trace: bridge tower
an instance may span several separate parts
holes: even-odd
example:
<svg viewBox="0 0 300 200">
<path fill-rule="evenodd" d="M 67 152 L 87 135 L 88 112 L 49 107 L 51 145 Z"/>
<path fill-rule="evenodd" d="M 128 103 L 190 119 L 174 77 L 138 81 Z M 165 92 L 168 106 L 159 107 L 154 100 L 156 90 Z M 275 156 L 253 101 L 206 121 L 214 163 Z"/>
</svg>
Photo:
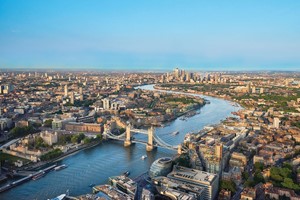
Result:
<svg viewBox="0 0 300 200">
<path fill-rule="evenodd" d="M 177 152 L 180 156 L 182 153 L 182 147 L 180 143 L 178 146 Z"/>
<path fill-rule="evenodd" d="M 152 125 L 149 129 L 148 127 L 148 142 L 146 146 L 146 151 L 152 151 L 154 148 L 153 141 L 154 143 L 153 139 L 154 129 Z"/>
<path fill-rule="evenodd" d="M 131 126 L 129 123 L 126 127 L 126 133 L 125 137 L 124 146 L 127 147 L 131 145 L 132 144 L 131 139 Z"/>
</svg>

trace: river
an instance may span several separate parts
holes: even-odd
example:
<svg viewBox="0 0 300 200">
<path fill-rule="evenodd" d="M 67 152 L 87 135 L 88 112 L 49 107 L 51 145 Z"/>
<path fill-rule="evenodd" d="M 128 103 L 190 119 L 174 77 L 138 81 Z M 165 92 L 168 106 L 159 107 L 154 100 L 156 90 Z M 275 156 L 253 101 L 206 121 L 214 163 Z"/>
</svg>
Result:
<svg viewBox="0 0 300 200">
<path fill-rule="evenodd" d="M 58 164 L 67 164 L 68 168 L 58 171 L 49 172 L 45 177 L 35 181 L 30 181 L 5 192 L 0 194 L 0 200 L 33 200 L 31 199 L 43 200 L 57 196 L 69 190 L 70 196 L 75 196 L 87 193 L 91 193 L 92 189 L 88 186 L 91 184 L 106 184 L 109 176 L 119 175 L 124 172 L 129 170 L 131 172 L 130 177 L 134 178 L 142 173 L 147 171 L 154 160 L 160 157 L 169 156 L 173 156 L 176 152 L 170 150 L 159 148 L 151 152 L 146 152 L 144 144 L 136 144 L 127 148 L 123 147 L 123 143 L 115 141 L 109 141 L 92 148 L 83 150 L 60 161 Z M 185 120 L 177 119 L 169 123 L 164 127 L 155 128 L 155 133 L 162 139 L 169 144 L 176 145 L 182 142 L 186 133 L 199 131 L 206 125 L 216 124 L 227 117 L 232 116 L 231 112 L 240 109 L 231 105 L 229 101 L 217 98 L 202 95 L 192 94 L 206 98 L 210 103 L 200 108 L 200 114 L 197 114 Z M 136 87 L 141 89 L 154 90 L 153 85 L 147 85 Z M 171 133 L 175 131 L 179 131 L 179 135 L 173 136 Z M 144 160 L 140 160 L 143 155 L 149 156 Z"/>
</svg>

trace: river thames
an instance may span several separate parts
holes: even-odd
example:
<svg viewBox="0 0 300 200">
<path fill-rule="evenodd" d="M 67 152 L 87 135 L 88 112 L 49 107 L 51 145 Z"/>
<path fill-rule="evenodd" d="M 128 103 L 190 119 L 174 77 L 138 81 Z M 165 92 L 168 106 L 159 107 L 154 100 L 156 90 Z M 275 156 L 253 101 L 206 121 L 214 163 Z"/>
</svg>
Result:
<svg viewBox="0 0 300 200">
<path fill-rule="evenodd" d="M 67 164 L 68 168 L 58 171 L 53 171 L 49 173 L 44 177 L 38 180 L 25 183 L 6 192 L 0 194 L 0 200 L 10 200 L 14 199 L 23 200 L 35 199 L 39 200 L 43 200 L 54 197 L 66 192 L 68 189 L 70 196 L 75 196 L 93 192 L 89 185 L 92 184 L 104 184 L 108 182 L 108 177 L 118 175 L 126 171 L 131 171 L 130 177 L 133 178 L 147 171 L 154 160 L 160 157 L 169 156 L 173 156 L 176 152 L 170 150 L 159 148 L 151 152 L 146 152 L 144 144 L 135 144 L 130 147 L 125 148 L 121 142 L 113 141 L 108 141 L 89 149 L 83 150 L 60 161 L 58 164 Z M 155 128 L 155 133 L 162 139 L 169 144 L 176 145 L 182 142 L 186 133 L 191 132 L 197 132 L 207 125 L 216 124 L 227 117 L 232 116 L 231 112 L 236 111 L 241 108 L 234 106 L 228 101 L 222 99 L 201 95 L 197 95 L 205 98 L 211 102 L 200 109 L 200 113 L 190 117 L 186 120 L 177 119 L 169 123 L 164 127 Z M 152 85 L 136 87 L 138 88 L 150 90 L 155 90 Z M 175 136 L 170 133 L 179 130 L 179 134 Z M 145 160 L 140 159 L 144 155 L 148 155 Z M 147 136 L 140 136 L 141 138 Z"/>
</svg>

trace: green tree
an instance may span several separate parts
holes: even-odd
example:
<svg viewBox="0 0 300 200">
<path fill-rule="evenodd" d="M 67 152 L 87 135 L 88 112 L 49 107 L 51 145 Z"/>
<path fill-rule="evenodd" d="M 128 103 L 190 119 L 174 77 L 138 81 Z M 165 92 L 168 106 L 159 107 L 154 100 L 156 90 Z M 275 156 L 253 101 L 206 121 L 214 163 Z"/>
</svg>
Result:
<svg viewBox="0 0 300 200">
<path fill-rule="evenodd" d="M 300 190 L 300 186 L 296 184 L 295 184 L 291 178 L 284 178 L 284 181 L 281 183 L 283 187 L 284 187 L 294 190 L 298 191 Z"/>
<path fill-rule="evenodd" d="M 258 170 L 259 171 L 255 172 L 253 179 L 255 183 L 255 185 L 259 183 L 265 183 L 264 177 L 263 177 L 262 173 Z"/>
<path fill-rule="evenodd" d="M 54 120 L 50 119 L 46 119 L 48 120 L 45 120 L 44 125 L 44 127 L 48 127 L 51 128 L 52 126 L 52 121 Z"/>
<path fill-rule="evenodd" d="M 220 185 L 220 190 L 224 189 L 229 190 L 233 193 L 237 192 L 236 191 L 236 185 L 234 181 L 230 180 L 221 180 Z"/>
<path fill-rule="evenodd" d="M 23 137 L 29 134 L 35 133 L 37 132 L 33 126 L 30 125 L 26 127 L 15 127 L 11 130 L 10 134 L 11 134 L 13 138 L 22 137 Z"/>
<path fill-rule="evenodd" d="M 71 142 L 74 143 L 78 143 L 78 135 L 73 135 L 71 138 Z"/>
<path fill-rule="evenodd" d="M 244 171 L 242 174 L 243 179 L 246 180 L 249 178 L 249 174 L 248 171 Z"/>
<path fill-rule="evenodd" d="M 40 157 L 41 160 L 44 161 L 50 160 L 58 157 L 62 155 L 64 153 L 59 149 L 55 149 L 45 154 Z"/>
<path fill-rule="evenodd" d="M 91 142 L 92 140 L 90 138 L 86 137 L 83 139 L 85 145 L 86 144 L 87 144 Z"/>
<path fill-rule="evenodd" d="M 47 147 L 48 146 L 40 136 L 39 136 L 35 138 L 34 145 L 35 149 L 39 149 L 45 147 Z"/>
<path fill-rule="evenodd" d="M 103 139 L 103 138 L 102 134 L 97 134 L 96 139 L 102 141 Z"/>
<path fill-rule="evenodd" d="M 264 167 L 264 164 L 259 162 L 256 162 L 254 165 L 255 171 L 259 170 L 262 171 L 263 171 Z"/>
</svg>

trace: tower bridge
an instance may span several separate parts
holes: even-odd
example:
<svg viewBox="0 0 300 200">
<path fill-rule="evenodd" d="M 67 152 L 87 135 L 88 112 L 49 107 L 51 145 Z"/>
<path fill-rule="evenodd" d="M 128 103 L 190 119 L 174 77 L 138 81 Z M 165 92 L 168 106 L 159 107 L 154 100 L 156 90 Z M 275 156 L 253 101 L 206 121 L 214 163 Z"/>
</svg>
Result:
<svg viewBox="0 0 300 200">
<path fill-rule="evenodd" d="M 109 131 L 105 131 L 104 134 L 105 137 L 111 139 L 115 140 L 124 141 L 124 146 L 127 147 L 134 143 L 138 143 L 146 145 L 146 150 L 151 152 L 154 148 L 159 147 L 177 151 L 180 155 L 183 151 L 187 150 L 180 145 L 171 145 L 165 142 L 155 134 L 155 130 L 153 126 L 152 126 L 147 129 L 149 130 L 132 128 L 130 124 L 126 126 L 126 130 L 123 134 L 119 135 L 115 135 Z M 147 135 L 147 141 L 140 140 L 133 138 L 133 134 L 142 134 Z"/>
</svg>

